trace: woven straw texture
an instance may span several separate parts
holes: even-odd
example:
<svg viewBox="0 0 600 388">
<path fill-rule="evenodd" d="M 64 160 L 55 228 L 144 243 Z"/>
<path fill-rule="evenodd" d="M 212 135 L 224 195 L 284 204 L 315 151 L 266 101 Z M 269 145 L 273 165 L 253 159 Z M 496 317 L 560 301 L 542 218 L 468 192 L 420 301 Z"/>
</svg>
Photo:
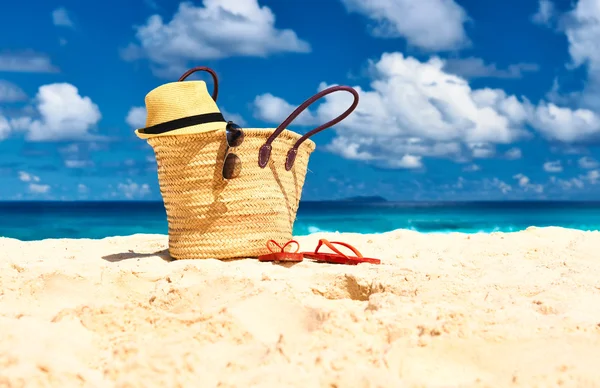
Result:
<svg viewBox="0 0 600 388">
<path fill-rule="evenodd" d="M 276 129 L 244 129 L 244 142 L 239 146 L 230 150 L 242 160 L 240 176 L 226 181 L 222 176 L 223 161 L 226 150 L 226 134 L 224 130 L 181 136 L 157 136 L 147 140 L 154 150 L 158 166 L 158 179 L 167 214 L 169 230 L 169 252 L 174 259 L 203 259 L 207 258 L 224 259 L 256 256 L 267 253 L 266 242 L 271 239 L 284 243 L 292 238 L 292 231 L 304 183 L 309 157 L 315 148 L 315 143 L 309 139 L 300 146 L 293 168 L 287 172 L 285 168 L 286 154 L 301 135 L 285 129 L 272 144 L 271 158 L 265 169 L 258 166 L 259 149 Z"/>
<path fill-rule="evenodd" d="M 205 81 L 187 81 L 167 83 L 159 86 L 148 93 L 145 98 L 145 103 L 148 108 L 146 123 L 146 127 L 201 113 L 219 113 L 220 111 L 216 103 L 208 92 Z M 161 134 L 154 134 L 150 135 L 142 133 L 138 129 L 134 132 L 139 138 L 146 139 L 159 136 L 170 136 L 192 134 L 212 131 L 225 128 L 226 122 L 216 122 L 191 126 L 182 128 Z"/>
</svg>

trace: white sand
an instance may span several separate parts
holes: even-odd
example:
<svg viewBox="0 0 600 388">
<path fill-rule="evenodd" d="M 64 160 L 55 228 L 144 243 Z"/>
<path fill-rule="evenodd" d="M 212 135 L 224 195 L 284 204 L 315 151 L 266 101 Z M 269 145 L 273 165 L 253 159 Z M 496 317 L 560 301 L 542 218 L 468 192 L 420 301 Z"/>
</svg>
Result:
<svg viewBox="0 0 600 388">
<path fill-rule="evenodd" d="M 34 242 L 0 239 L 0 387 L 303 387 L 503 387 L 600 386 L 600 234 L 555 228 L 531 229 L 520 233 L 481 235 L 426 235 L 405 231 L 376 235 L 314 235 L 299 239 L 303 250 L 313 250 L 319 236 L 354 243 L 366 256 L 382 258 L 382 265 L 349 266 L 320 264 L 308 260 L 296 265 L 282 266 L 250 259 L 225 262 L 211 260 L 167 262 L 167 236 L 143 235 L 95 240 L 50 240 Z"/>
</svg>

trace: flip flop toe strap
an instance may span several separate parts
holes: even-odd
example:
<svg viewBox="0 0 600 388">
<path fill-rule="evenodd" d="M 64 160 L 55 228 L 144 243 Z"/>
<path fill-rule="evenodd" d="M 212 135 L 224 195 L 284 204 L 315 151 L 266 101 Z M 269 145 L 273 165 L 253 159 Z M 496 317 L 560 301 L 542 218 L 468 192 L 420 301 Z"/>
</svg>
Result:
<svg viewBox="0 0 600 388">
<path fill-rule="evenodd" d="M 320 239 L 318 244 L 315 250 L 315 253 L 319 253 L 319 249 L 324 245 L 326 246 L 334 252 L 342 256 L 347 259 L 349 259 L 349 257 L 334 246 L 336 244 L 345 247 L 349 249 L 359 258 L 363 258 L 363 256 L 356 248 L 349 244 L 343 242 L 331 241 L 331 242 L 325 239 Z"/>
</svg>

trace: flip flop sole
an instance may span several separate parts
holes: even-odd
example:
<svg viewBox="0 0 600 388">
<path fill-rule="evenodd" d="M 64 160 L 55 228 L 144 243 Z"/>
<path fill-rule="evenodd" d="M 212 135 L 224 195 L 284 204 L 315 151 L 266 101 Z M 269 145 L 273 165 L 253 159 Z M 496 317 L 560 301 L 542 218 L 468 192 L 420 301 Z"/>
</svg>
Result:
<svg viewBox="0 0 600 388">
<path fill-rule="evenodd" d="M 299 253 L 281 252 L 275 252 L 277 253 L 272 253 L 259 256 L 258 260 L 262 262 L 303 262 L 303 255 Z"/>
<path fill-rule="evenodd" d="M 321 253 L 307 252 L 303 252 L 303 256 L 321 262 L 325 262 L 335 264 L 343 264 L 356 265 L 362 263 L 380 264 L 382 262 L 378 259 L 370 258 L 348 257 L 344 257 L 340 255 L 334 254 Z"/>
</svg>

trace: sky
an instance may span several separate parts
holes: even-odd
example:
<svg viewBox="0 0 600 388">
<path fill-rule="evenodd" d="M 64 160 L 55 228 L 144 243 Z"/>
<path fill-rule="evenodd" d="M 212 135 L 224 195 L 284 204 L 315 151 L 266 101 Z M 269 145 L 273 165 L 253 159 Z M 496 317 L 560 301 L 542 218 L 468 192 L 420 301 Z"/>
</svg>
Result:
<svg viewBox="0 0 600 388">
<path fill-rule="evenodd" d="M 133 132 L 145 124 L 144 96 L 159 85 L 172 82 L 192 66 L 210 66 L 220 79 L 218 104 L 225 117 L 247 128 L 275 128 L 298 104 L 330 85 L 349 85 L 361 95 L 358 107 L 346 120 L 313 137 L 318 149 L 311 155 L 302 200 L 323 200 L 376 195 L 392 200 L 600 200 L 600 0 L 213 0 L 195 1 L 143 0 L 84 2 L 76 0 L 32 0 L 1 3 L 0 12 L 0 200 L 161 200 L 153 149 Z M 333 93 L 314 104 L 288 128 L 302 134 L 342 113 L 352 101 L 348 93 Z M 193 78 L 205 80 L 211 91 L 212 82 L 206 74 Z"/>
</svg>

